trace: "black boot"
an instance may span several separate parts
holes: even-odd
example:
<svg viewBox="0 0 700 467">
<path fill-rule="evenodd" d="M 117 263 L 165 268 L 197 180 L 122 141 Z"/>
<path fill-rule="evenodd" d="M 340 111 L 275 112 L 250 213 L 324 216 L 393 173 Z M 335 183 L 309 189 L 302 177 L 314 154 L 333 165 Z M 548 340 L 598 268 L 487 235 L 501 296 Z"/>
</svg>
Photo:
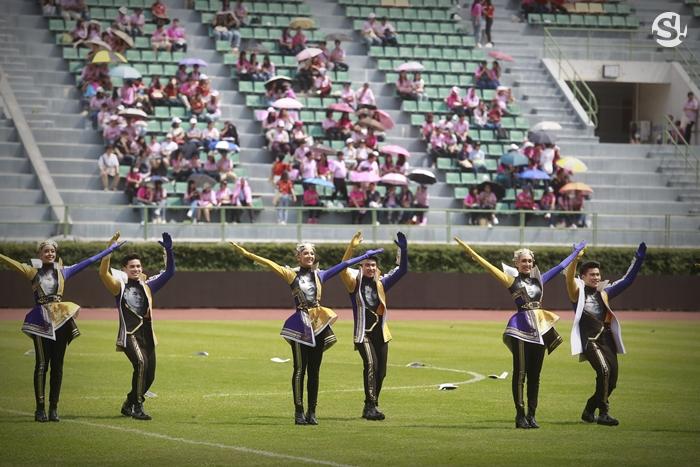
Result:
<svg viewBox="0 0 700 467">
<path fill-rule="evenodd" d="M 139 420 L 151 420 L 152 418 L 150 415 L 144 412 L 142 403 L 137 403 L 133 405 L 132 418 Z"/>
<path fill-rule="evenodd" d="M 516 413 L 515 422 L 515 427 L 518 428 L 528 429 L 531 428 L 531 427 L 525 415 L 524 410 L 519 408 Z"/>
<path fill-rule="evenodd" d="M 123 416 L 130 417 L 133 415 L 133 403 L 126 399 L 121 408 L 121 413 Z"/>
<path fill-rule="evenodd" d="M 301 410 L 297 409 L 295 411 L 295 424 L 298 425 L 307 425 L 307 420 L 304 414 L 303 407 Z"/>
<path fill-rule="evenodd" d="M 38 404 L 35 413 L 35 421 L 40 422 L 46 422 L 48 421 L 48 417 L 46 416 L 45 409 L 43 403 L 42 404 Z"/>
<path fill-rule="evenodd" d="M 528 410 L 528 414 L 526 417 L 526 419 L 528 423 L 532 429 L 536 429 L 540 428 L 536 421 L 535 416 L 536 409 L 532 409 Z"/>
<path fill-rule="evenodd" d="M 306 414 L 306 421 L 308 425 L 318 425 L 318 422 L 315 415 L 315 407 L 310 406 L 308 411 Z"/>
<path fill-rule="evenodd" d="M 363 412 L 363 418 L 370 420 L 384 420 L 384 415 L 378 411 L 374 403 L 366 403 L 365 408 Z"/>
<path fill-rule="evenodd" d="M 611 426 L 615 426 L 619 425 L 619 421 L 616 419 L 612 417 L 606 412 L 602 413 L 601 412 L 597 418 L 597 423 L 600 425 Z"/>
<path fill-rule="evenodd" d="M 50 422 L 59 422 L 60 420 L 59 416 L 57 412 L 57 406 L 53 405 L 51 406 L 50 406 L 48 418 Z"/>
</svg>

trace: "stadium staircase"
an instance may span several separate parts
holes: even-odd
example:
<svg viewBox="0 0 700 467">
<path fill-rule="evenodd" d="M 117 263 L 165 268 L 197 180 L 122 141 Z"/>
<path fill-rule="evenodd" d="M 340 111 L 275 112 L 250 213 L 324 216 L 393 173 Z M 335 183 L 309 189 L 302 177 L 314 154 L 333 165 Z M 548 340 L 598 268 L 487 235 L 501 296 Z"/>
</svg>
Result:
<svg viewBox="0 0 700 467">
<path fill-rule="evenodd" d="M 96 203 L 111 209 L 85 209 L 72 211 L 72 235 L 83 238 L 107 238 L 118 227 L 126 238 L 154 237 L 165 229 L 182 239 L 216 239 L 223 235 L 244 240 L 294 239 L 300 233 L 309 240 L 344 241 L 354 232 L 347 213 L 330 212 L 323 215 L 322 224 L 310 227 L 304 224 L 268 227 L 276 221 L 272 210 L 260 212 L 254 225 L 189 224 L 151 225 L 145 233 L 137 210 L 126 205 L 123 193 L 102 192 L 95 162 L 103 148 L 100 134 L 86 127 L 85 118 L 81 116 L 74 76 L 67 70 L 74 65 L 62 57 L 62 51 L 35 3 L 15 0 L 3 28 L 1 59 L 4 68 L 66 203 Z M 564 128 L 556 134 L 564 154 L 582 158 L 591 170 L 575 179 L 592 185 L 596 193 L 586 207 L 598 213 L 597 227 L 620 230 L 599 232 L 597 242 L 608 244 L 632 244 L 640 238 L 640 232 L 624 233 L 624 228 L 663 230 L 666 214 L 686 214 L 697 201 L 697 188 L 665 186 L 683 168 L 669 162 L 669 147 L 601 144 L 576 115 L 541 63 L 542 35 L 529 24 L 510 21 L 515 12 L 506 0 L 496 0 L 497 15 L 494 31 L 495 49 L 512 55 L 516 62 L 505 65 L 504 84 L 512 86 L 521 112 L 511 122 L 511 136 L 522 136 L 528 127 L 542 120 L 558 120 Z M 180 18 L 188 33 L 189 56 L 202 58 L 210 64 L 204 71 L 221 94 L 223 119 L 231 119 L 237 125 L 241 141 L 239 174 L 248 176 L 261 205 L 271 207 L 273 190 L 267 179 L 271 162 L 258 121 L 254 121 L 254 110 L 267 107 L 260 99 L 260 86 L 234 80 L 233 54 L 209 37 L 208 26 L 212 4 L 197 2 L 194 10 L 186 9 L 184 0 L 168 0 L 169 16 Z M 343 44 L 348 54 L 349 73 L 335 76 L 336 88 L 341 81 L 351 81 L 354 90 L 368 80 L 378 98 L 379 107 L 389 112 L 397 125 L 387 133 L 387 143 L 400 144 L 413 152 L 410 161 L 413 167 L 425 165 L 425 145 L 419 139 L 419 127 L 425 108 L 408 108 L 395 96 L 393 62 L 406 56 L 385 57 L 386 49 L 368 51 L 355 28 L 363 10 L 351 10 L 347 1 L 307 0 L 301 3 L 290 2 L 289 16 L 312 16 L 319 28 L 311 33 L 313 39 L 330 33 L 355 31 L 355 41 Z M 526 229 L 525 238 L 519 238 L 518 228 L 501 227 L 490 229 L 454 225 L 451 232 L 477 242 L 508 243 L 564 243 L 583 238 L 591 239 L 591 230 L 545 229 Z M 12 204 L 16 196 L 34 203 L 44 200 L 26 165 L 10 160 L 23 154 L 9 123 L 0 120 L 2 180 L 29 179 L 19 194 L 3 196 L 2 204 Z M 471 37 L 470 26 L 450 21 L 451 6 L 434 1 L 430 9 L 437 30 L 432 40 L 449 41 Z M 430 188 L 431 208 L 460 208 L 463 184 L 447 183 L 450 170 L 438 170 L 438 183 Z M 427 226 L 404 227 L 413 241 L 449 241 L 445 229 L 445 212 L 432 212 Z M 285 20 L 283 15 L 269 15 L 276 27 L 257 27 L 243 36 L 273 45 Z M 449 88 L 447 72 L 431 90 L 430 110 L 439 110 L 444 90 Z M 314 115 L 309 131 L 319 137 L 318 122 L 326 101 L 313 102 Z M 698 231 L 697 218 L 674 218 L 674 227 Z M 489 49 L 466 48 L 470 54 L 463 67 L 485 56 Z M 390 238 L 398 226 L 373 226 L 379 239 Z M 491 141 L 489 159 L 496 159 L 504 147 L 503 142 Z M 697 244 L 696 236 L 674 236 L 672 244 Z M 157 134 L 164 134 L 169 124 L 169 115 L 155 122 Z M 660 232 L 649 233 L 649 244 L 663 244 Z M 464 224 L 462 214 L 452 214 L 454 224 Z M 47 217 L 46 212 L 27 215 L 38 221 Z M 288 67 L 284 74 L 292 74 L 294 63 L 284 62 Z M 639 217 L 618 218 L 617 213 L 635 214 Z M 12 190 L 3 182 L 2 194 Z M 415 33 L 419 42 L 423 37 L 419 28 Z M 16 178 L 13 173 L 26 173 Z"/>
</svg>

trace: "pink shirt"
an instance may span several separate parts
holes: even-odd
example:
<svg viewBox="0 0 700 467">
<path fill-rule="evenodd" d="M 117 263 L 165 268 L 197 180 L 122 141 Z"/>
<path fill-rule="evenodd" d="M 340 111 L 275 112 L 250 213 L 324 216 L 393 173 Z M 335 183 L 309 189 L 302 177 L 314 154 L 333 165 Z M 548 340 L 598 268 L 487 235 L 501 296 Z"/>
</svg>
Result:
<svg viewBox="0 0 700 467">
<path fill-rule="evenodd" d="M 172 40 L 186 39 L 185 38 L 185 32 L 183 27 L 173 25 L 167 29 L 167 36 Z"/>
<path fill-rule="evenodd" d="M 347 175 L 347 168 L 345 162 L 336 160 L 330 160 L 329 163 L 334 178 L 345 179 Z"/>
<path fill-rule="evenodd" d="M 375 105 L 376 100 L 374 94 L 370 88 L 365 89 L 361 88 L 356 95 L 357 100 L 359 104 L 368 105 Z"/>
</svg>

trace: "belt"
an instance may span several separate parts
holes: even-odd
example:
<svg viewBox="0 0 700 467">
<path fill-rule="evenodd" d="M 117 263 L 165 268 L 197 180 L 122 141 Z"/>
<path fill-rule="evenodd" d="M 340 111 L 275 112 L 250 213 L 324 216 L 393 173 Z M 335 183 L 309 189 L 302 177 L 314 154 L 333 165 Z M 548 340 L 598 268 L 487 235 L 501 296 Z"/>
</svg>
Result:
<svg viewBox="0 0 700 467">
<path fill-rule="evenodd" d="M 534 302 L 528 302 L 521 306 L 522 309 L 529 310 L 533 310 L 541 308 L 541 302 L 537 301 L 532 301 Z"/>
<path fill-rule="evenodd" d="M 56 302 L 61 302 L 62 300 L 62 296 L 60 295 L 46 295 L 48 296 L 44 296 L 37 298 L 36 303 L 41 305 Z"/>
<path fill-rule="evenodd" d="M 321 306 L 319 302 L 315 302 L 311 304 L 300 305 L 296 308 L 300 311 L 308 313 L 309 309 L 314 308 Z"/>
</svg>

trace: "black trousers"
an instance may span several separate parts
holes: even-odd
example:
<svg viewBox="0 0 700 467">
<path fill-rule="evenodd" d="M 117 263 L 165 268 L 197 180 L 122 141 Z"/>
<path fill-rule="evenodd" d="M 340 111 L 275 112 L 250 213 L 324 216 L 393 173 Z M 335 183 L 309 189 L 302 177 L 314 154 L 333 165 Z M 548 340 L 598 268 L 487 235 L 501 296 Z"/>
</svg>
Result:
<svg viewBox="0 0 700 467">
<path fill-rule="evenodd" d="M 597 407 L 601 414 L 608 413 L 609 405 L 608 398 L 616 386 L 618 375 L 618 364 L 616 348 L 612 333 L 609 329 L 605 329 L 597 340 L 588 342 L 584 353 L 588 361 L 596 372 L 596 389 L 594 393 L 587 401 L 586 408 L 587 412 L 594 412 Z"/>
<path fill-rule="evenodd" d="M 388 343 L 384 342 L 382 331 L 379 322 L 370 333 L 366 333 L 364 342 L 359 344 L 355 344 L 355 348 L 359 353 L 363 362 L 363 374 L 365 398 L 365 404 L 371 404 L 378 405 L 379 396 L 381 391 L 383 381 L 387 371 Z"/>
<path fill-rule="evenodd" d="M 71 338 L 72 327 L 66 322 L 61 328 L 56 331 L 56 341 L 34 335 L 32 335 L 35 353 L 34 384 L 35 397 L 37 409 L 43 409 L 45 404 L 45 391 L 46 375 L 50 368 L 50 381 L 49 402 L 51 407 L 56 407 L 59 401 L 62 380 L 64 359 L 67 346 Z"/>
<path fill-rule="evenodd" d="M 316 336 L 316 345 L 312 347 L 298 343 L 299 342 L 289 341 L 291 347 L 293 359 L 292 387 L 295 411 L 304 411 L 303 396 L 303 387 L 305 374 L 307 379 L 307 393 L 308 407 L 309 411 L 315 411 L 318 397 L 320 370 L 324 349 L 324 343 L 325 339 L 331 332 L 330 327 L 326 327 L 320 334 Z"/>
<path fill-rule="evenodd" d="M 484 19 L 486 24 L 485 29 L 485 35 L 488 43 L 492 43 L 492 39 L 491 32 L 493 24 L 493 18 L 488 18 L 488 17 Z"/>
<path fill-rule="evenodd" d="M 145 394 L 151 386 L 155 378 L 156 362 L 155 343 L 154 345 L 151 321 L 144 320 L 143 325 L 136 331 L 133 334 L 127 335 L 125 354 L 130 361 L 133 367 L 131 390 L 127 395 L 127 400 L 133 404 L 142 404 L 145 399 Z"/>
<path fill-rule="evenodd" d="M 341 201 L 347 202 L 348 198 L 347 186 L 344 178 L 333 178 L 334 187 L 334 191 L 331 197 L 331 201 L 335 201 L 336 198 L 339 194 Z"/>
<path fill-rule="evenodd" d="M 513 356 L 513 369 L 512 388 L 513 398 L 517 414 L 521 416 L 525 414 L 524 405 L 524 397 L 523 392 L 526 382 L 527 386 L 527 401 L 528 413 L 534 416 L 537 408 L 540 377 L 542 367 L 545 354 L 546 347 L 542 345 L 525 342 L 521 340 L 510 337 L 511 341 L 511 349 Z"/>
</svg>

